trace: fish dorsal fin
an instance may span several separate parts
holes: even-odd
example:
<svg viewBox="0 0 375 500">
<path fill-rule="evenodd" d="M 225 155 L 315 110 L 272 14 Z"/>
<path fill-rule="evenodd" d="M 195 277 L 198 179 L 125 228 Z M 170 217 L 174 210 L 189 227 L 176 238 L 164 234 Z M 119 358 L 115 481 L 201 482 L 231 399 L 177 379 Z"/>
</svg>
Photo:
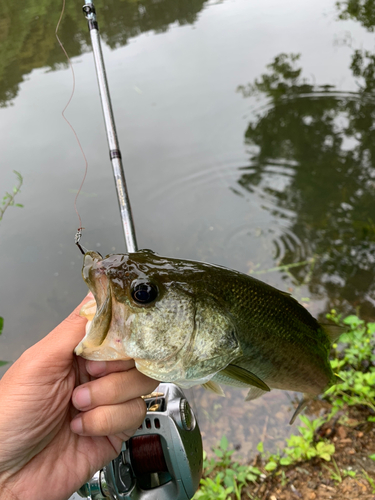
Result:
<svg viewBox="0 0 375 500">
<path fill-rule="evenodd" d="M 321 326 L 329 338 L 332 344 L 333 343 L 334 343 L 341 335 L 347 331 L 347 327 L 334 324 L 328 324 L 323 323 L 325 324 L 321 324 Z"/>
<path fill-rule="evenodd" d="M 223 390 L 220 385 L 215 382 L 211 380 L 201 385 L 205 388 L 205 389 L 219 395 L 223 397 L 225 397 L 225 394 Z"/>
<path fill-rule="evenodd" d="M 267 384 L 254 374 L 243 368 L 230 364 L 227 367 L 219 372 L 220 373 L 228 377 L 249 385 L 254 386 L 265 391 L 269 392 L 270 390 Z"/>
</svg>

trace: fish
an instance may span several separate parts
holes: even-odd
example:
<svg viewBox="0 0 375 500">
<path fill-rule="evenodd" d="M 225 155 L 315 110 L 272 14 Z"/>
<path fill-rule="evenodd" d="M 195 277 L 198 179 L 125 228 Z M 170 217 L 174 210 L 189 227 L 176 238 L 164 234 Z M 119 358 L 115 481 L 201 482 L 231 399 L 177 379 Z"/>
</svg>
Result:
<svg viewBox="0 0 375 500">
<path fill-rule="evenodd" d="M 104 361 L 134 359 L 137 370 L 159 381 L 174 383 L 183 388 L 200 385 L 220 395 L 225 395 L 221 385 L 249 388 L 245 401 L 256 399 L 272 389 L 290 390 L 303 393 L 303 399 L 292 418 L 290 424 L 308 402 L 339 381 L 328 362 L 331 345 L 343 331 L 335 325 L 322 325 L 292 296 L 246 274 L 220 266 L 201 262 L 164 257 L 147 249 L 127 254 L 110 254 L 104 258 L 91 250 L 84 255 L 82 276 L 95 298 L 84 306 L 80 314 L 88 319 L 85 336 L 75 349 L 75 353 L 87 359 Z"/>
</svg>

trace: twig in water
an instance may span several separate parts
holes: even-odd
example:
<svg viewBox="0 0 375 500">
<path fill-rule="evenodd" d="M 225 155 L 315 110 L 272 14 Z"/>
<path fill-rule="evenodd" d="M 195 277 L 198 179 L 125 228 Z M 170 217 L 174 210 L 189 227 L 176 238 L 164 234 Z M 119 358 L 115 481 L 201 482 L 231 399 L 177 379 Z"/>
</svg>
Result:
<svg viewBox="0 0 375 500">
<path fill-rule="evenodd" d="M 264 274 L 270 272 L 288 270 L 288 269 L 308 264 L 311 264 L 315 262 L 315 257 L 311 257 L 313 258 L 307 259 L 308 260 L 288 264 L 275 267 L 264 270 L 255 271 L 251 272 L 251 274 L 256 275 Z"/>
</svg>

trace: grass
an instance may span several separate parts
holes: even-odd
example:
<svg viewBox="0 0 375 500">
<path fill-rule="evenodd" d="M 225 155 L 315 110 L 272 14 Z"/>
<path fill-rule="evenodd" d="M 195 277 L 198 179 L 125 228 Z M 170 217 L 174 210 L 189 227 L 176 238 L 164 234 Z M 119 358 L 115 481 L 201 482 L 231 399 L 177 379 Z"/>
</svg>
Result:
<svg viewBox="0 0 375 500">
<path fill-rule="evenodd" d="M 262 474 L 261 470 L 256 467 L 246 465 L 242 465 L 232 460 L 232 456 L 234 450 L 228 450 L 228 442 L 225 436 L 223 436 L 217 448 L 214 449 L 215 458 L 207 459 L 206 453 L 204 453 L 204 477 L 201 479 L 200 488 L 194 496 L 194 500 L 213 500 L 211 499 L 225 500 L 229 498 L 241 499 L 241 494 L 244 487 L 251 482 L 256 482 Z"/>
<path fill-rule="evenodd" d="M 348 407 L 357 406 L 369 408 L 368 421 L 375 423 L 375 323 L 366 323 L 354 314 L 343 319 L 334 309 L 327 316 L 333 322 L 346 325 L 349 331 L 341 336 L 338 343 L 333 345 L 331 363 L 333 370 L 342 381 L 328 390 L 323 397 L 330 402 L 332 409 L 325 415 L 311 420 L 304 415 L 300 416 L 302 425 L 297 427 L 299 432 L 287 439 L 285 447 L 276 454 L 267 455 L 264 451 L 262 441 L 257 448 L 263 463 L 261 468 L 240 464 L 232 459 L 234 451 L 230 449 L 225 435 L 214 452 L 214 457 L 209 460 L 204 455 L 204 471 L 200 486 L 193 500 L 214 500 L 241 499 L 241 494 L 246 491 L 246 497 L 256 500 L 256 495 L 252 497 L 246 488 L 251 483 L 260 483 L 269 475 L 280 475 L 282 485 L 287 467 L 312 460 L 320 461 L 322 467 L 328 471 L 331 478 L 335 483 L 340 483 L 347 477 L 356 478 L 360 474 L 367 482 L 372 492 L 375 493 L 375 482 L 364 469 L 360 472 L 340 468 L 334 458 L 335 448 L 333 443 L 319 436 L 317 430 L 339 412 L 344 413 L 340 418 L 345 422 L 345 412 Z M 368 457 L 375 461 L 375 454 Z"/>
</svg>

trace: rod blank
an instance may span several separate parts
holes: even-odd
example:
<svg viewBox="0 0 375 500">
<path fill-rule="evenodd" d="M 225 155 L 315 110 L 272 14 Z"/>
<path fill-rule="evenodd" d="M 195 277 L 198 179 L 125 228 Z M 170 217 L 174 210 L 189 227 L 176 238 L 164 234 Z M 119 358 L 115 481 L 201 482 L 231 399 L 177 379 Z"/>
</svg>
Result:
<svg viewBox="0 0 375 500">
<path fill-rule="evenodd" d="M 111 161 L 119 205 L 126 246 L 128 252 L 137 252 L 137 244 L 132 212 L 125 179 L 120 150 L 110 96 L 102 52 L 99 32 L 94 5 L 90 0 L 82 7 L 88 21 L 98 83 L 103 112 Z"/>
</svg>

